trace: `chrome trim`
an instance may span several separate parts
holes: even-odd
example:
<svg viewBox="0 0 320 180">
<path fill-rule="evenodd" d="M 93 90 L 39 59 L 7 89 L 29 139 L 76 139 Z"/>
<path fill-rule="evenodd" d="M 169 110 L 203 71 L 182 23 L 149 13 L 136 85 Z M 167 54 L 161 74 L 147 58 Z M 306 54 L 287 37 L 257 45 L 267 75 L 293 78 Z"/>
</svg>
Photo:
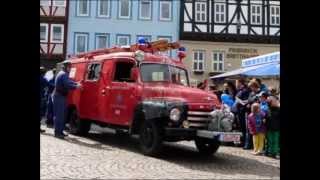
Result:
<svg viewBox="0 0 320 180">
<path fill-rule="evenodd" d="M 205 123 L 195 123 L 189 122 L 189 127 L 205 127 L 208 125 Z"/>
<path fill-rule="evenodd" d="M 202 137 L 209 138 L 213 138 L 218 135 L 222 134 L 227 135 L 231 134 L 236 135 L 240 135 L 241 138 L 242 134 L 243 133 L 237 132 L 219 132 L 215 131 L 201 130 L 197 130 L 197 136 Z"/>
<path fill-rule="evenodd" d="M 210 115 L 211 112 L 207 112 L 197 111 L 188 111 L 188 115 Z"/>
<path fill-rule="evenodd" d="M 211 119 L 210 118 L 200 117 L 189 117 L 191 116 L 187 117 L 187 120 L 196 121 L 210 121 Z"/>
</svg>

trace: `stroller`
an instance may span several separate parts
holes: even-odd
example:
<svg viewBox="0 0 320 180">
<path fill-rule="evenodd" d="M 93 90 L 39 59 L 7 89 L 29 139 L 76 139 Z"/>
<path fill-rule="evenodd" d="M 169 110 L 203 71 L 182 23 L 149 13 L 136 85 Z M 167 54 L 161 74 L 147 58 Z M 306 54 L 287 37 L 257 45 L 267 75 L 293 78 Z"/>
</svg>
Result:
<svg viewBox="0 0 320 180">
<path fill-rule="evenodd" d="M 235 103 L 231 96 L 227 94 L 222 94 L 221 97 L 221 101 L 223 105 L 221 109 L 212 112 L 212 116 L 213 118 L 210 124 L 209 125 L 209 129 L 214 130 L 227 131 L 240 132 L 240 124 L 238 119 L 236 115 L 236 110 L 233 106 L 235 105 Z M 234 146 L 238 146 L 239 144 L 235 142 L 230 142 L 228 143 L 224 143 L 224 145 Z"/>
</svg>

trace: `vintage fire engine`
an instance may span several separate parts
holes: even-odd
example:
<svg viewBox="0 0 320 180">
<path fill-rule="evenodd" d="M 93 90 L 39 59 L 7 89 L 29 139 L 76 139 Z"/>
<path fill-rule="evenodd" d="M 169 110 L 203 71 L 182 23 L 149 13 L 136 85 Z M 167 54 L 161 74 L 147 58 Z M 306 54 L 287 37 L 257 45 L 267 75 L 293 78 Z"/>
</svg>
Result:
<svg viewBox="0 0 320 180">
<path fill-rule="evenodd" d="M 93 51 L 76 55 L 70 58 L 72 66 L 69 76 L 74 80 L 82 83 L 83 87 L 82 90 L 75 90 L 70 93 L 68 97 L 67 121 L 69 122 L 71 134 L 86 135 L 90 129 L 91 122 L 97 124 L 103 127 L 113 128 L 120 132 L 126 132 L 131 135 L 138 135 L 142 152 L 147 155 L 155 155 L 159 153 L 161 149 L 163 140 L 173 142 L 184 140 L 194 140 L 197 148 L 200 153 L 207 155 L 215 153 L 220 146 L 220 142 L 231 141 L 239 141 L 240 134 L 226 131 L 221 128 L 208 128 L 213 126 L 211 119 L 212 113 L 219 109 L 221 105 L 214 94 L 198 89 L 189 86 L 189 78 L 187 70 L 182 61 L 185 56 L 184 49 L 178 42 L 170 43 L 165 40 L 161 40 L 153 42 L 146 42 L 142 39 L 136 44 L 125 47 L 115 47 Z M 175 59 L 159 53 L 160 52 L 179 48 L 178 58 Z"/>
</svg>

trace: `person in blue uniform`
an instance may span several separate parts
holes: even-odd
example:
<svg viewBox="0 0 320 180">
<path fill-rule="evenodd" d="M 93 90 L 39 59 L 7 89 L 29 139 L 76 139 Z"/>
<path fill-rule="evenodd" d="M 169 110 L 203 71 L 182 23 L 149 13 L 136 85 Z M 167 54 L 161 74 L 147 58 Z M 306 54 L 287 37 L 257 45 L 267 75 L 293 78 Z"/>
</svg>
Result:
<svg viewBox="0 0 320 180">
<path fill-rule="evenodd" d="M 63 132 L 65 124 L 66 101 L 69 90 L 73 90 L 79 88 L 81 88 L 81 84 L 75 82 L 69 78 L 69 74 L 71 67 L 71 62 L 67 60 L 63 62 L 63 69 L 56 75 L 55 82 L 55 86 L 52 97 L 53 101 L 53 105 L 54 119 L 53 117 L 54 123 L 54 129 L 55 137 L 63 139 L 67 135 L 63 133 Z"/>
<path fill-rule="evenodd" d="M 55 84 L 56 70 L 55 68 L 51 70 L 53 74 L 52 80 L 51 78 L 48 82 L 48 91 L 47 95 L 48 93 L 47 108 L 47 113 L 46 115 L 47 119 L 46 121 L 47 127 L 53 127 L 53 106 L 52 95 L 54 90 Z"/>
<path fill-rule="evenodd" d="M 48 85 L 48 81 L 44 78 L 45 70 L 45 68 L 44 67 L 40 67 L 40 123 L 42 119 L 42 118 L 45 114 L 46 106 L 46 89 Z M 41 122 L 40 124 L 40 133 L 46 132 L 44 131 L 46 130 L 42 130 L 41 127 Z"/>
</svg>

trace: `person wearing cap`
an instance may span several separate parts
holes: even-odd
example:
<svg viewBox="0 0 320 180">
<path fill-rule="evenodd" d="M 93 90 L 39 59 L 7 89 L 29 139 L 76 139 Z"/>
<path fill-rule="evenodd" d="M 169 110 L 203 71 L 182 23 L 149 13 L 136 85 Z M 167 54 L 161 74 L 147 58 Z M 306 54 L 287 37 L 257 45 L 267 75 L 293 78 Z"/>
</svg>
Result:
<svg viewBox="0 0 320 180">
<path fill-rule="evenodd" d="M 45 68 L 41 66 L 40 69 L 40 123 L 42 119 L 42 118 L 45 114 L 46 104 L 46 89 L 48 85 L 48 81 L 46 80 L 44 76 L 45 74 Z M 41 122 L 40 124 L 40 133 L 46 132 L 44 131 L 46 130 L 42 130 L 41 127 Z"/>
<path fill-rule="evenodd" d="M 63 133 L 65 123 L 66 99 L 68 94 L 69 90 L 73 90 L 79 88 L 81 88 L 81 84 L 75 82 L 69 78 L 69 74 L 71 67 L 71 62 L 67 60 L 62 63 L 63 65 L 62 70 L 56 75 L 55 82 L 55 86 L 52 97 L 53 101 L 54 127 L 54 131 L 55 137 L 63 139 L 67 135 Z"/>
<path fill-rule="evenodd" d="M 53 107 L 52 96 L 54 89 L 55 85 L 56 69 L 54 68 L 51 70 L 53 74 L 53 76 L 48 82 L 48 92 L 47 109 L 47 113 L 46 115 L 47 119 L 46 121 L 47 127 L 53 127 Z"/>
</svg>

